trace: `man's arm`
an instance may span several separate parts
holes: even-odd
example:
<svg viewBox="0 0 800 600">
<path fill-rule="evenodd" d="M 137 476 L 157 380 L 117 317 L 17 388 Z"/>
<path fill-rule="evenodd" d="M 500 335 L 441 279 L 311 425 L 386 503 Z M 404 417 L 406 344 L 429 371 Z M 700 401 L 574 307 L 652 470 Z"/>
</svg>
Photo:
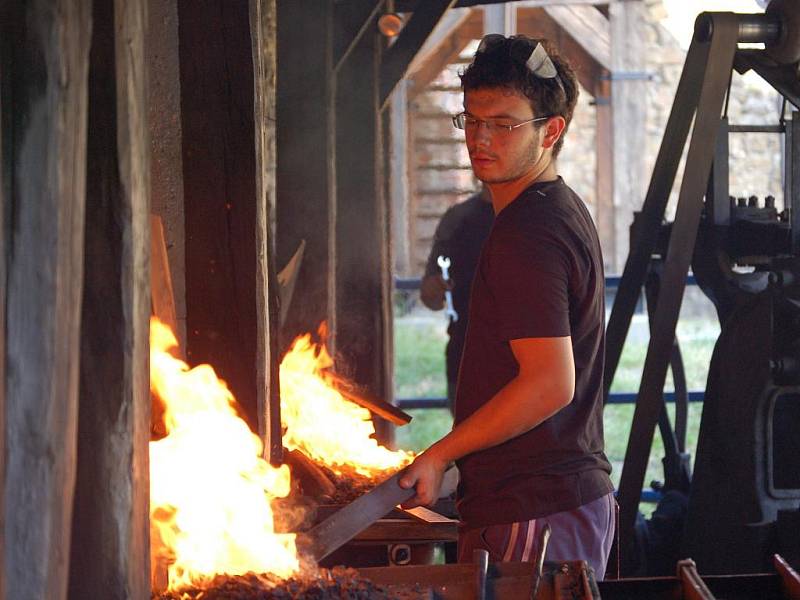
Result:
<svg viewBox="0 0 800 600">
<path fill-rule="evenodd" d="M 399 484 L 404 488 L 416 487 L 416 495 L 402 506 L 406 508 L 434 503 L 438 497 L 443 474 L 448 464 L 471 453 L 500 444 L 529 431 L 569 404 L 574 396 L 575 376 L 571 337 L 525 338 L 510 341 L 511 349 L 519 365 L 519 373 L 488 402 L 417 458 L 407 470 Z"/>
</svg>

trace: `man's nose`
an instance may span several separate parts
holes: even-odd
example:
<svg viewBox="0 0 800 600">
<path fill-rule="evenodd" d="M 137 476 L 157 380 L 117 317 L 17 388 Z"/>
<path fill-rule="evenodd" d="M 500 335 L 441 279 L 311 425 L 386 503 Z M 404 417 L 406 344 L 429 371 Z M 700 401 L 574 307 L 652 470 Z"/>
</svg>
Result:
<svg viewBox="0 0 800 600">
<path fill-rule="evenodd" d="M 476 141 L 481 141 L 488 144 L 492 138 L 488 122 L 482 121 L 478 121 L 477 125 L 475 129 L 475 137 Z"/>
</svg>

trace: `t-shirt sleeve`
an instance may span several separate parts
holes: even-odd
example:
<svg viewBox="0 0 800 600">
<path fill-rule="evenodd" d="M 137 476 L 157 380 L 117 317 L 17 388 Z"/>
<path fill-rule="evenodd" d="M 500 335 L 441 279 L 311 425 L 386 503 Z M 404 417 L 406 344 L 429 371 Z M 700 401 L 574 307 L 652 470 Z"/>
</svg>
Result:
<svg viewBox="0 0 800 600">
<path fill-rule="evenodd" d="M 556 238 L 554 234 L 543 230 L 526 235 L 512 235 L 493 245 L 489 253 L 489 263 L 486 276 L 497 310 L 498 333 L 504 340 L 544 337 L 562 337 L 570 335 L 569 310 L 569 261 L 565 247 Z"/>
</svg>

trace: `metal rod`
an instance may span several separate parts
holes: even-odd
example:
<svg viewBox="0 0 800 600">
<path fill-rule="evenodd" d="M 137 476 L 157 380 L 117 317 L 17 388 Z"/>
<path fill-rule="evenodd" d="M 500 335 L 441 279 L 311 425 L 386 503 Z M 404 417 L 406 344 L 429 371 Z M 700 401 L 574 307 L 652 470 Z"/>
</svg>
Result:
<svg viewBox="0 0 800 600">
<path fill-rule="evenodd" d="M 737 43 L 769 43 L 777 41 L 782 31 L 782 23 L 778 15 L 757 14 L 735 14 L 738 24 Z M 713 18 L 715 14 L 733 14 L 731 13 L 713 13 L 705 12 L 698 15 L 695 24 L 695 39 L 699 42 L 708 42 L 714 34 Z"/>
</svg>

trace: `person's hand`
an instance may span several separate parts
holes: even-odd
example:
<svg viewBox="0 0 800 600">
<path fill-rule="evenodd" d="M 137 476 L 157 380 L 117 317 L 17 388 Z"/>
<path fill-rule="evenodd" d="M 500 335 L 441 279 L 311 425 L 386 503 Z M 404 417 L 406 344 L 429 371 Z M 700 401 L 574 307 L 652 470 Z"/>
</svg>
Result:
<svg viewBox="0 0 800 600">
<path fill-rule="evenodd" d="M 441 310 L 445 304 L 445 291 L 453 289 L 453 283 L 452 279 L 446 282 L 440 274 L 432 274 L 424 277 L 421 282 L 420 291 L 420 298 L 425 305 L 432 310 Z"/>
<path fill-rule="evenodd" d="M 407 467 L 398 484 L 405 489 L 415 488 L 416 494 L 402 505 L 403 509 L 413 508 L 419 506 L 434 504 L 439 498 L 444 474 L 449 462 L 438 457 L 435 452 L 430 449 L 416 458 L 412 464 Z"/>
</svg>

